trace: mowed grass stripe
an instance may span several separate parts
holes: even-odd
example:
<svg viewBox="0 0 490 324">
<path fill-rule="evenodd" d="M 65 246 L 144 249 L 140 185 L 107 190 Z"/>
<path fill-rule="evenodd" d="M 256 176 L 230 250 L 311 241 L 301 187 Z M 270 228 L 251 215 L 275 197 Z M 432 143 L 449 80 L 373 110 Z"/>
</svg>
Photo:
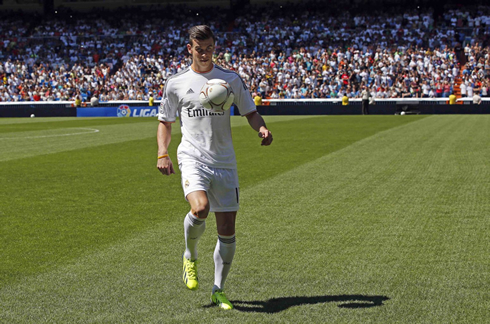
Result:
<svg viewBox="0 0 490 324">
<path fill-rule="evenodd" d="M 0 119 L 0 136 L 4 133 L 24 132 L 50 130 L 58 128 L 63 128 L 78 127 L 82 123 L 88 127 L 88 125 L 93 126 L 101 126 L 118 124 L 118 125 L 150 122 L 150 118 L 84 118 L 62 117 L 57 118 L 26 118 Z M 154 122 L 156 118 L 151 118 Z"/>
<path fill-rule="evenodd" d="M 180 280 L 180 252 L 182 248 L 181 227 L 181 217 L 176 221 L 171 217 L 162 222 L 153 225 L 153 229 L 120 242 L 47 273 L 29 278 L 23 283 L 8 285 L 1 290 L 3 313 L 4 318 L 16 322 L 34 321 L 107 322 L 135 321 L 140 322 L 178 322 L 201 318 L 205 321 L 239 320 L 243 322 L 256 322 L 264 319 L 277 322 L 306 320 L 310 317 L 332 318 L 324 309 L 324 303 L 291 308 L 274 315 L 262 313 L 221 313 L 214 308 L 206 308 L 212 281 L 212 252 L 216 236 L 208 233 L 201 243 L 201 254 L 207 257 L 200 267 L 203 289 L 195 293 L 185 291 Z M 273 249 L 286 244 L 277 235 L 277 231 L 269 231 L 269 238 L 263 239 L 264 231 L 268 230 L 269 220 L 284 219 L 288 216 L 283 211 L 275 215 L 262 214 L 267 217 L 256 220 L 255 226 L 264 225 L 253 239 L 247 231 L 254 222 L 251 216 L 256 213 L 247 205 L 240 213 L 240 249 L 229 285 L 233 296 L 240 296 L 240 300 L 262 303 L 269 296 L 282 297 L 304 296 L 303 289 L 310 284 L 309 296 L 325 294 L 324 287 L 316 284 L 319 279 L 317 269 L 313 273 L 303 272 L 305 277 L 298 281 L 291 281 L 288 277 L 296 278 L 294 273 L 282 273 L 282 279 L 274 277 L 275 263 L 283 260 L 282 266 L 288 266 L 297 261 L 297 249 Z M 251 197 L 260 189 L 260 196 L 271 197 L 264 189 L 276 189 L 283 177 L 290 178 L 292 174 L 299 176 L 310 169 L 299 168 L 242 191 L 242 197 Z M 265 275 L 269 291 L 265 294 L 253 295 L 263 289 L 256 284 L 262 284 L 260 268 L 273 271 Z M 309 238 L 297 233 L 293 226 L 289 239 L 301 242 Z M 252 239 L 263 243 L 258 250 L 250 250 Z M 239 262 L 248 257 L 252 258 L 251 268 Z M 300 224 L 309 220 L 309 214 L 296 220 Z M 316 314 L 294 310 L 305 308 L 315 310 Z M 265 263 L 257 264 L 257 260 L 263 259 L 264 253 L 269 256 Z M 215 231 L 211 220 L 208 231 Z M 337 306 L 337 302 L 329 306 L 328 311 Z M 314 307 L 323 307 L 320 312 Z M 323 159 L 316 162 L 322 165 Z M 253 207 L 257 210 L 258 202 Z M 278 238 L 276 242 L 270 240 Z"/>
<path fill-rule="evenodd" d="M 64 122 L 72 120 L 76 120 L 80 121 L 82 119 L 78 117 L 54 117 L 32 118 L 27 118 L 23 117 L 21 118 L 0 118 L 0 125 L 3 130 L 4 125 L 20 124 L 24 124 L 45 123 L 60 122 Z M 96 119 L 94 118 L 82 118 L 85 119 Z"/>
<path fill-rule="evenodd" d="M 78 119 L 68 118 L 30 119 L 15 119 L 16 123 L 8 119 L 0 119 L 0 162 L 33 157 L 40 155 L 76 150 L 97 146 L 134 140 L 148 138 L 156 139 L 156 132 L 158 121 L 154 118 L 82 118 Z M 237 116 L 232 118 L 232 126 L 237 127 L 246 125 L 246 119 Z M 271 123 L 287 120 L 305 118 L 303 117 L 279 116 L 271 118 Z M 177 121 L 171 131 L 177 138 L 180 133 L 180 126 Z"/>
<path fill-rule="evenodd" d="M 24 124 L 21 132 L 0 133 L 0 147 L 2 150 L 0 157 L 0 162 L 20 159 L 25 158 L 35 158 L 36 156 L 76 150 L 114 143 L 120 143 L 132 140 L 146 138 L 156 134 L 157 121 L 142 118 L 126 119 L 118 118 L 120 119 L 111 118 L 100 121 L 91 119 L 78 121 L 69 120 L 65 122 L 42 123 L 34 124 Z M 39 125 L 44 126 L 50 124 L 50 128 L 41 128 L 33 127 Z M 61 136 L 65 134 L 72 134 L 77 132 L 77 135 Z M 134 122 L 125 122 L 121 123 L 120 120 L 127 121 L 136 121 Z M 88 129 L 97 130 L 98 132 L 89 131 Z"/>
<path fill-rule="evenodd" d="M 296 119 L 286 120 L 278 124 L 269 125 L 274 137 L 274 143 L 268 147 L 261 147 L 252 139 L 256 136 L 254 131 L 247 127 L 242 132 L 233 134 L 237 156 L 240 185 L 243 189 L 260 181 L 266 181 L 270 178 L 308 162 L 342 149 L 356 142 L 380 132 L 425 118 L 428 116 L 410 116 L 410 118 L 396 118 L 399 116 L 315 116 L 301 120 Z M 276 116 L 264 116 L 268 124 Z"/>
</svg>

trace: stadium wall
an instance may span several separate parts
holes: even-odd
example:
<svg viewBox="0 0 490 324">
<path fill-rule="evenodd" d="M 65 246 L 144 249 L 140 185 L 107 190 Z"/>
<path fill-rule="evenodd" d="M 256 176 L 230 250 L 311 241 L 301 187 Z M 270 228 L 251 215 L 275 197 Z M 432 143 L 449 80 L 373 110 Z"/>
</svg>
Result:
<svg viewBox="0 0 490 324">
<path fill-rule="evenodd" d="M 76 109 L 71 107 L 67 107 L 64 105 L 45 105 L 34 103 L 30 104 L 18 105 L 19 104 L 8 105 L 4 104 L 0 105 L 0 117 L 28 117 L 34 115 L 37 117 L 76 117 Z"/>
<path fill-rule="evenodd" d="M 135 101 L 131 102 L 115 102 L 103 103 L 95 107 L 74 107 L 72 102 L 40 103 L 18 103 L 10 104 L 0 103 L 0 117 L 29 117 L 33 115 L 37 117 L 155 117 L 158 112 L 158 106 L 149 106 L 147 102 Z"/>
<path fill-rule="evenodd" d="M 101 103 L 95 107 L 73 107 L 73 102 L 34 102 L 0 103 L 0 117 L 28 117 L 32 115 L 39 117 L 153 117 L 157 115 L 159 102 L 155 100 L 155 105 L 150 107 L 146 101 L 113 101 L 105 103 Z M 485 98 L 480 105 L 475 105 L 467 99 L 461 100 L 461 104 L 449 105 L 445 99 L 422 100 L 404 99 L 379 100 L 373 105 L 369 105 L 369 113 L 375 115 L 390 115 L 403 113 L 408 114 L 490 114 L 490 99 Z M 344 107 L 337 99 L 321 100 L 285 100 L 264 100 L 268 105 L 257 106 L 260 114 L 267 115 L 361 115 L 361 101 L 355 99 Z M 239 115 L 238 109 L 234 106 L 231 111 L 232 115 Z"/>
<path fill-rule="evenodd" d="M 481 105 L 476 105 L 472 103 L 472 99 L 466 98 L 458 99 L 457 104 L 449 105 L 447 98 L 406 98 L 402 99 L 394 98 L 388 99 L 376 99 L 374 104 L 369 104 L 369 113 L 375 115 L 390 115 L 403 113 L 406 114 L 490 114 L 490 98 L 483 98 Z M 262 101 L 266 104 L 258 107 L 258 111 L 264 115 L 357 115 L 362 114 L 362 99 L 353 99 L 349 100 L 349 104 L 344 106 L 340 99 L 272 99 Z"/>
<path fill-rule="evenodd" d="M 490 114 L 490 104 L 480 105 L 449 105 L 419 104 L 415 105 L 397 104 L 391 104 L 387 105 L 369 105 L 369 114 L 374 115 L 391 115 L 404 113 L 405 114 Z M 263 115 L 358 115 L 362 114 L 361 108 L 361 104 L 354 104 L 346 106 L 338 105 L 300 105 L 292 105 L 258 106 L 259 113 Z"/>
</svg>

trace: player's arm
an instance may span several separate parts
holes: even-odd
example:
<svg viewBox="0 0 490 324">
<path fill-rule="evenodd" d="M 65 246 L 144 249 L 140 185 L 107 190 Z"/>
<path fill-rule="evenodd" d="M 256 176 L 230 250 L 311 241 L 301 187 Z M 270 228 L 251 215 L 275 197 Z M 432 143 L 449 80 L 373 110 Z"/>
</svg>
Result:
<svg viewBox="0 0 490 324">
<path fill-rule="evenodd" d="M 243 108 L 243 115 L 247 118 L 248 122 L 253 129 L 258 132 L 259 137 L 263 138 L 261 145 L 270 145 L 273 139 L 272 134 L 267 128 L 265 122 L 260 114 L 256 111 L 256 107 L 251 95 L 244 81 L 237 74 L 237 78 L 234 81 L 233 87 L 235 94 L 235 100 L 234 102 L 238 107 Z"/>
<path fill-rule="evenodd" d="M 266 146 L 271 144 L 273 140 L 272 133 L 268 130 L 264 120 L 260 114 L 256 111 L 246 115 L 248 122 L 253 129 L 257 131 L 259 136 L 263 139 L 261 145 L 265 145 Z"/>
<path fill-rule="evenodd" d="M 158 126 L 157 133 L 158 154 L 157 167 L 162 174 L 165 175 L 175 174 L 172 162 L 170 157 L 168 154 L 168 147 L 170 143 L 171 139 L 171 135 L 172 123 L 168 122 L 160 121 Z"/>
</svg>

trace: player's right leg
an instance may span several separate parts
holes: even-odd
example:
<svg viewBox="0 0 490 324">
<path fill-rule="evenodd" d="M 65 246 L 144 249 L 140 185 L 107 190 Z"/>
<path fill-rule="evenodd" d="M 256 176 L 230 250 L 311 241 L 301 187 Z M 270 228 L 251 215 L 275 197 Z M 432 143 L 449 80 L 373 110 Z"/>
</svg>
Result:
<svg viewBox="0 0 490 324">
<path fill-rule="evenodd" d="M 205 220 L 209 212 L 209 202 L 205 191 L 195 191 L 190 193 L 186 197 L 191 206 L 191 211 L 186 216 L 184 222 L 185 250 L 183 256 L 183 280 L 187 287 L 192 290 L 197 289 L 199 285 L 197 271 L 197 245 L 200 238 L 205 230 Z"/>
<path fill-rule="evenodd" d="M 187 287 L 193 290 L 198 288 L 197 261 L 198 256 L 197 251 L 198 242 L 205 229 L 205 221 L 208 215 L 210 208 L 208 197 L 206 192 L 209 188 L 210 184 L 210 171 L 198 164 L 194 163 L 184 163 L 179 165 L 182 177 L 182 185 L 186 199 L 189 203 L 191 208 L 190 212 L 186 216 L 184 222 L 185 250 L 183 256 L 183 280 Z"/>
</svg>

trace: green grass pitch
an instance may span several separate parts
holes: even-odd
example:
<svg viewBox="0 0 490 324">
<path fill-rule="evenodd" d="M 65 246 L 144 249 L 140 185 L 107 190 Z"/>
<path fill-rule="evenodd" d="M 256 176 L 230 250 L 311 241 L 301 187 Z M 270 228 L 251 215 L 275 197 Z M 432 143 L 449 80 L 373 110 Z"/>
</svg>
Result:
<svg viewBox="0 0 490 324">
<path fill-rule="evenodd" d="M 238 163 L 241 191 L 241 206 L 237 221 L 237 251 L 225 291 L 237 309 L 226 312 L 210 305 L 214 266 L 212 256 L 217 237 L 213 214 L 208 219 L 206 232 L 200 242 L 199 291 L 187 291 L 181 279 L 181 255 L 183 251 L 183 218 L 188 210 L 180 184 L 180 172 L 170 177 L 161 176 L 156 168 L 156 120 L 152 118 L 44 118 L 0 119 L 0 323 L 489 323 L 490 312 L 490 116 L 453 115 L 442 116 L 264 116 L 275 139 L 271 147 L 260 147 L 260 140 L 242 117 L 232 117 L 233 137 Z M 175 125 L 170 150 L 174 162 L 181 129 Z"/>
</svg>

